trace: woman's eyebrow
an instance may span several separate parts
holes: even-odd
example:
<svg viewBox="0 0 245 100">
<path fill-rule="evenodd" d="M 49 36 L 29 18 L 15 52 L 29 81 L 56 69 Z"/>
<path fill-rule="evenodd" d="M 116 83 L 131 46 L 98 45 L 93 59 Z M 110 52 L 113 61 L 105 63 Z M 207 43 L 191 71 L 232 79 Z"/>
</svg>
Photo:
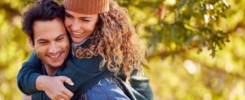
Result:
<svg viewBox="0 0 245 100">
<path fill-rule="evenodd" d="M 70 17 L 74 17 L 72 15 L 67 12 L 65 12 L 65 15 Z"/>
</svg>

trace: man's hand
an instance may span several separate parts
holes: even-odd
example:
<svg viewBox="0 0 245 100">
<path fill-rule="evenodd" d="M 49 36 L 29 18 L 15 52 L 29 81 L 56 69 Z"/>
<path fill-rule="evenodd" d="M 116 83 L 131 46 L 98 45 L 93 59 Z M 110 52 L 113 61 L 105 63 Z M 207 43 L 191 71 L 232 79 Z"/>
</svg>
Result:
<svg viewBox="0 0 245 100">
<path fill-rule="evenodd" d="M 22 100 L 31 100 L 31 95 L 26 95 L 25 93 L 22 97 Z"/>
<path fill-rule="evenodd" d="M 64 81 L 65 82 L 70 85 L 73 86 L 74 84 L 71 80 L 71 79 L 65 76 L 54 76 L 56 77 L 47 76 L 41 75 L 43 76 L 39 76 L 36 81 L 36 86 L 37 90 L 41 90 L 45 92 L 50 99 L 55 100 L 70 100 L 72 98 L 73 94 L 72 92 L 67 89 L 64 85 Z"/>
</svg>

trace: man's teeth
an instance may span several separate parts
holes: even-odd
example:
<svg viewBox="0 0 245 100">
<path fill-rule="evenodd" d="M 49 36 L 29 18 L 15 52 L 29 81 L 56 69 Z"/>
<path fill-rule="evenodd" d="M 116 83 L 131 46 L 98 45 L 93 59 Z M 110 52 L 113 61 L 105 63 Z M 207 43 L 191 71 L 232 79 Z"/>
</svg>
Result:
<svg viewBox="0 0 245 100">
<path fill-rule="evenodd" d="M 59 57 L 60 54 L 58 54 L 54 56 L 49 56 L 53 58 Z"/>
</svg>

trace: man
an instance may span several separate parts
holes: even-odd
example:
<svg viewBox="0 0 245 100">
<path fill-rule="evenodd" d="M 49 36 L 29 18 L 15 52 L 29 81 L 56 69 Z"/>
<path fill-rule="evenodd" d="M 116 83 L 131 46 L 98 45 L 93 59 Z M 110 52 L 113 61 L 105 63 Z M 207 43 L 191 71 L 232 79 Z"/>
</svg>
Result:
<svg viewBox="0 0 245 100">
<path fill-rule="evenodd" d="M 64 9 L 55 3 L 45 3 L 43 4 L 39 4 L 29 9 L 24 15 L 23 26 L 23 30 L 26 34 L 28 36 L 29 42 L 34 49 L 37 56 L 43 63 L 43 69 L 39 70 L 39 69 L 36 71 L 40 71 L 45 75 L 47 75 L 52 76 L 56 71 L 60 69 L 60 67 L 64 62 L 66 58 L 68 55 L 70 47 L 69 38 L 66 31 L 63 21 L 64 17 Z M 58 81 L 63 80 L 63 82 L 67 82 L 68 84 L 73 85 L 72 81 L 70 79 L 63 76 L 57 76 Z M 64 99 L 70 99 L 73 95 L 73 93 L 66 89 L 65 88 L 63 93 L 67 96 L 65 96 L 61 97 Z M 30 96 L 23 95 L 23 99 L 30 99 Z M 43 90 L 41 85 L 38 89 L 39 90 Z M 53 84 L 56 85 L 58 84 Z M 56 97 L 51 97 L 54 98 Z"/>
</svg>

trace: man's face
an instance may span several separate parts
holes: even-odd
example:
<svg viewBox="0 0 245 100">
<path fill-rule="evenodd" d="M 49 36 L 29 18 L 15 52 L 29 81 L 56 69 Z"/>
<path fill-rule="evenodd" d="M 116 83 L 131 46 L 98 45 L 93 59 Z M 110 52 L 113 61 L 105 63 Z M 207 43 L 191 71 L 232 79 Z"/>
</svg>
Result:
<svg viewBox="0 0 245 100">
<path fill-rule="evenodd" d="M 37 55 L 44 63 L 46 67 L 53 68 L 57 69 L 57 68 L 61 66 L 65 60 L 69 52 L 69 48 L 70 48 L 69 44 L 69 40 L 64 26 L 63 21 L 57 18 L 54 18 L 56 19 L 45 21 L 35 21 L 33 25 L 34 39 L 34 45 L 33 45 Z"/>
</svg>

